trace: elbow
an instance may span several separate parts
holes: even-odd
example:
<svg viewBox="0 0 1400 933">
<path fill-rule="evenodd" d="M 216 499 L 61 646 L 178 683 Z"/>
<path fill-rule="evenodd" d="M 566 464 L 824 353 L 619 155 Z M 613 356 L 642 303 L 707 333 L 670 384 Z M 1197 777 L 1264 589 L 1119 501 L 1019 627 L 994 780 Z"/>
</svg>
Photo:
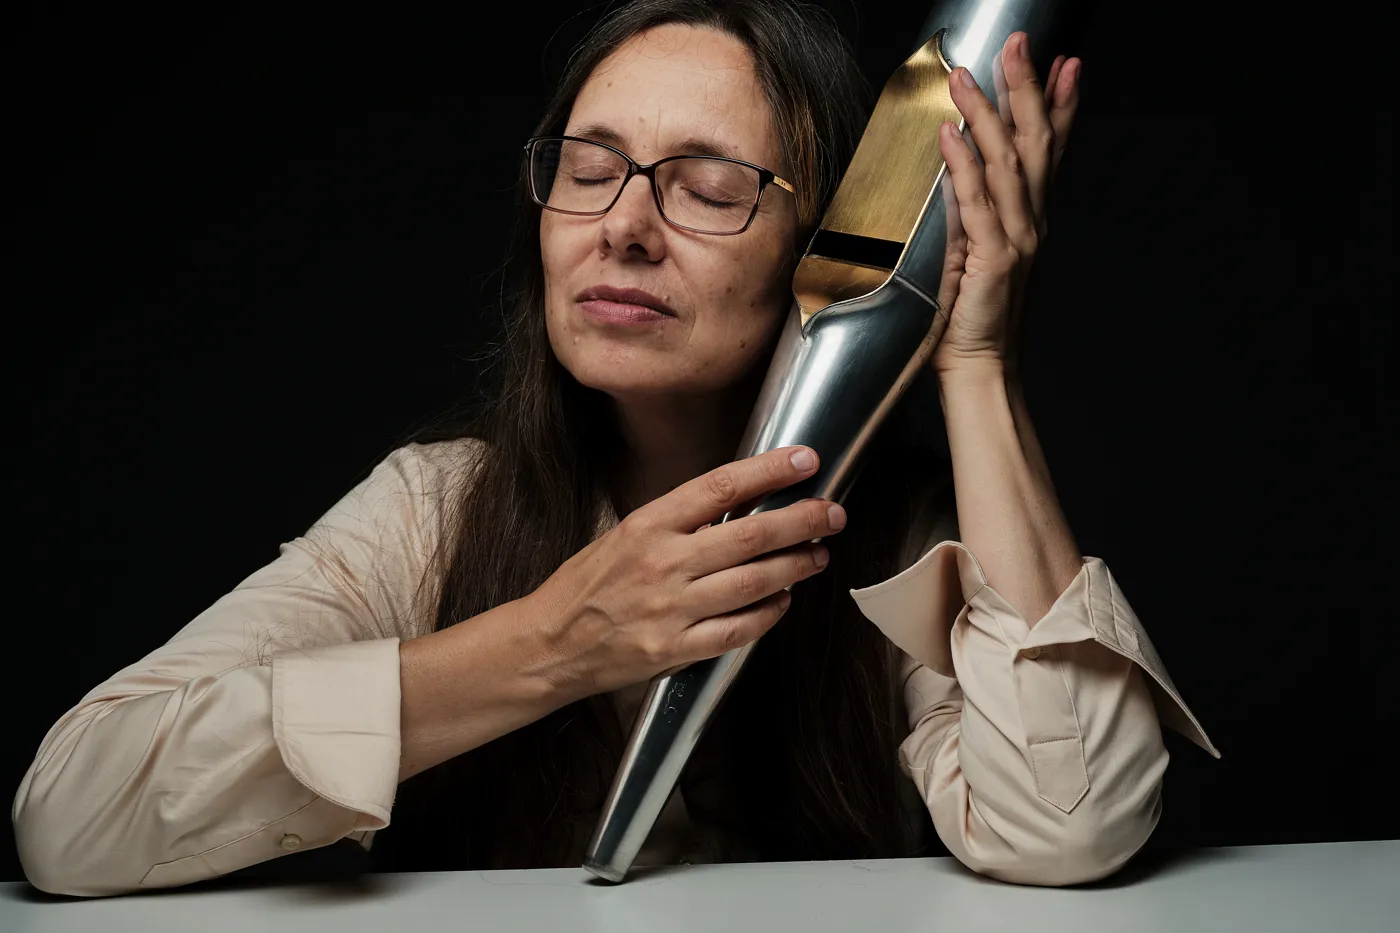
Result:
<svg viewBox="0 0 1400 933">
<path fill-rule="evenodd" d="M 1107 827 L 1091 832 L 1070 832 L 1054 840 L 1042 850 L 1015 853 L 1010 857 L 976 870 L 1011 883 L 1041 886 L 1069 886 L 1097 881 L 1112 875 L 1124 866 L 1145 844 L 1155 824 L 1133 823 L 1129 825 Z"/>
<path fill-rule="evenodd" d="M 81 872 L 68 869 L 57 859 L 21 855 L 21 864 L 27 880 L 34 888 L 49 894 L 76 897 L 99 897 L 130 893 L 140 887 L 135 885 L 128 886 L 94 883 L 93 879 Z"/>
<path fill-rule="evenodd" d="M 1007 833 L 998 845 L 969 849 L 961 861 L 975 872 L 1009 883 L 1040 886 L 1067 886 L 1097 881 L 1116 873 L 1143 847 L 1156 827 L 1160 813 L 1160 795 L 1155 794 L 1144 806 L 1121 811 L 1092 805 L 1086 798 L 1071 814 L 1058 813 L 1061 819 L 1047 820 L 1036 831 Z"/>
<path fill-rule="evenodd" d="M 96 849 L 85 846 L 72 826 L 53 803 L 39 804 L 21 799 L 16 800 L 13 818 L 16 847 L 25 878 L 36 888 L 50 894 L 81 897 L 111 896 L 139 889 L 139 877 L 126 879 L 130 866 L 122 866 L 120 858 L 105 857 Z"/>
<path fill-rule="evenodd" d="M 26 877 L 35 888 L 50 894 L 90 897 L 124 893 L 140 889 L 143 870 L 135 862 L 129 845 L 133 829 L 149 821 L 124 782 L 110 782 L 110 772 L 121 773 L 130 762 L 121 756 L 120 737 L 114 729 L 94 733 L 95 711 L 63 721 L 39 751 L 16 792 L 11 813 L 17 853 Z M 138 712 L 137 707 L 127 707 L 128 718 Z"/>
</svg>

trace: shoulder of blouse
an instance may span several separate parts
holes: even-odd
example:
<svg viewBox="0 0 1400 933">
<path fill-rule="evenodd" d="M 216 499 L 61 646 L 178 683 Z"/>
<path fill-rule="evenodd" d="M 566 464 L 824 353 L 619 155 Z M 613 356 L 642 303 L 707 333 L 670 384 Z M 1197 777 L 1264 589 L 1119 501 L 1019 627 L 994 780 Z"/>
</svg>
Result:
<svg viewBox="0 0 1400 933">
<path fill-rule="evenodd" d="M 424 586 L 424 576 L 434 559 L 464 487 L 478 467 L 486 446 L 479 438 L 471 437 L 426 443 L 410 442 L 393 450 L 374 466 L 368 475 L 340 499 L 294 543 L 315 555 L 329 571 L 358 592 L 378 619 L 379 634 L 410 638 L 423 633 L 431 587 Z"/>
</svg>

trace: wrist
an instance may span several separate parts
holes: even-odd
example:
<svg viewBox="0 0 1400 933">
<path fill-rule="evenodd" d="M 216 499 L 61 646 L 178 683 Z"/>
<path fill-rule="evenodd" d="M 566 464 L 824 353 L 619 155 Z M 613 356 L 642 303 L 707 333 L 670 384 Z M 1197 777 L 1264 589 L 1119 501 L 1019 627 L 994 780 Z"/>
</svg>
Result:
<svg viewBox="0 0 1400 933">
<path fill-rule="evenodd" d="M 1012 389 L 1016 378 L 1015 374 L 1003 358 L 970 358 L 947 364 L 936 370 L 941 393 L 955 392 L 960 393 L 970 390 L 985 390 L 991 388 Z"/>
<path fill-rule="evenodd" d="M 497 607 L 452 626 L 414 638 L 400 645 L 400 780 L 483 745 L 544 716 L 574 699 L 548 676 L 550 671 L 528 633 L 529 623 L 518 600 Z"/>
<path fill-rule="evenodd" d="M 559 707 L 598 692 L 592 687 L 593 679 L 575 650 L 570 635 L 571 626 L 566 623 L 567 607 L 560 605 L 541 588 L 512 603 L 518 652 L 521 659 L 520 670 L 539 693 L 554 698 Z"/>
<path fill-rule="evenodd" d="M 1010 372 L 1016 369 L 1016 355 L 1004 347 L 987 345 L 976 348 L 963 348 L 941 343 L 936 347 L 929 364 L 940 379 L 953 378 L 999 372 Z"/>
</svg>

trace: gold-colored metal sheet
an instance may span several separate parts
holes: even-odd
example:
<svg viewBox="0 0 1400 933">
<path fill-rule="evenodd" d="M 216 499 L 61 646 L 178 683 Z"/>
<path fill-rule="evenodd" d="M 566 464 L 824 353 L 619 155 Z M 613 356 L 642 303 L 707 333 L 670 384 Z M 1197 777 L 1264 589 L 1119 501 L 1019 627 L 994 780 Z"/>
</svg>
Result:
<svg viewBox="0 0 1400 933">
<path fill-rule="evenodd" d="M 907 245 L 944 163 L 938 129 L 945 120 L 961 125 L 963 119 L 950 98 L 949 80 L 952 67 L 941 52 L 942 30 L 901 65 L 885 85 L 850 164 L 819 228 Z M 814 313 L 833 303 L 863 296 L 882 286 L 892 271 L 808 252 L 798 264 L 792 288 L 801 309 L 801 322 L 804 326 Z"/>
<path fill-rule="evenodd" d="M 938 130 L 944 120 L 960 124 L 962 119 L 949 94 L 950 66 L 941 52 L 941 32 L 929 40 L 898 68 L 884 87 L 851 162 L 821 224 L 822 229 L 907 243 L 943 163 Z"/>
<path fill-rule="evenodd" d="M 813 314 L 832 303 L 862 296 L 875 290 L 889 278 L 890 271 L 809 254 L 799 262 L 793 281 L 793 291 L 801 309 L 800 323 L 804 326 Z"/>
</svg>

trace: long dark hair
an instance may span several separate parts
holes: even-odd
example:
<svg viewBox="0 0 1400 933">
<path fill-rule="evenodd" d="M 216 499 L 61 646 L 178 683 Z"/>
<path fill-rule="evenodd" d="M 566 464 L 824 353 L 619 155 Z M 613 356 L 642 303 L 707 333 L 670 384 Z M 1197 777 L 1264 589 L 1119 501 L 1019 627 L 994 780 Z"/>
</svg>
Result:
<svg viewBox="0 0 1400 933">
<path fill-rule="evenodd" d="M 763 639 L 692 759 L 681 786 L 691 818 L 737 844 L 715 857 L 777 859 L 898 856 L 918 852 L 927 818 L 910 825 L 903 804 L 896 752 L 906 729 L 891 645 L 859 612 L 846 590 L 892 575 L 915 480 L 932 472 L 927 459 L 902 456 L 882 436 L 847 504 L 851 523 L 828 543 L 832 561 L 826 571 L 795 588 L 793 604 L 779 625 Z M 553 355 L 545 327 L 538 210 L 521 188 L 512 262 L 514 282 L 502 338 L 491 356 L 496 382 L 484 392 L 485 403 L 453 412 L 405 438 L 422 443 L 476 436 L 479 458 L 455 499 L 428 578 L 438 630 L 530 593 L 594 536 L 603 491 L 610 488 L 623 444 L 605 395 L 578 384 Z M 391 824 L 372 847 L 378 867 L 399 870 L 576 865 L 620 757 L 624 736 L 607 697 L 590 697 L 411 779 L 401 786 Z M 652 27 L 674 23 L 713 27 L 735 36 L 750 48 L 797 195 L 800 254 L 853 153 L 868 114 L 870 93 L 838 28 L 821 8 L 785 0 L 638 0 L 609 13 L 575 49 L 536 133 L 562 133 L 576 95 L 596 65 L 627 39 Z"/>
</svg>

